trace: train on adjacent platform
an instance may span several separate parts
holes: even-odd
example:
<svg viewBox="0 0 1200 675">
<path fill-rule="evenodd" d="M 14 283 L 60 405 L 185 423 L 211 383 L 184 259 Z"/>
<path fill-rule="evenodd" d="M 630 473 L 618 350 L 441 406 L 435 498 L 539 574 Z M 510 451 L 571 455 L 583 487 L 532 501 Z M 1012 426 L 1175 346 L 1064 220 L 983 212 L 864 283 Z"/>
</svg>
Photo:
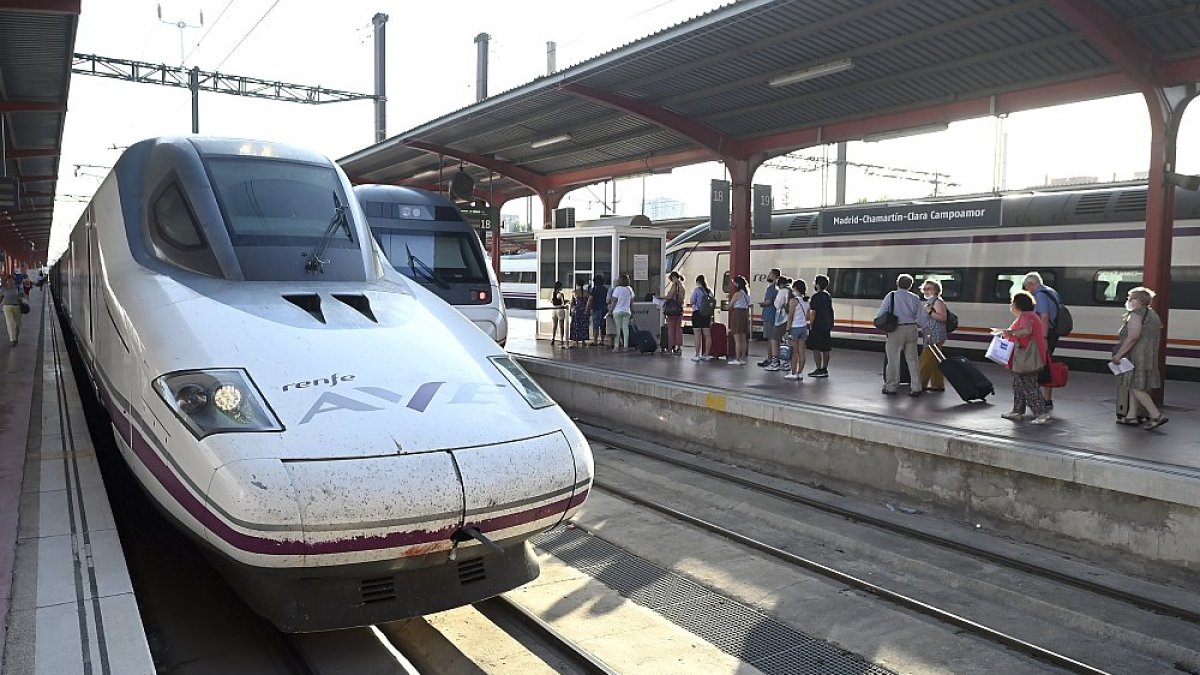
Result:
<svg viewBox="0 0 1200 675">
<path fill-rule="evenodd" d="M 537 255 L 536 251 L 501 256 L 501 273 L 500 277 L 502 294 L 507 307 L 523 309 L 535 309 L 537 302 Z M 566 294 L 570 295 L 571 289 L 565 289 Z"/>
<path fill-rule="evenodd" d="M 901 272 L 941 282 L 944 298 L 960 320 L 960 328 L 950 336 L 949 346 L 979 350 L 990 337 L 989 327 L 1008 323 L 1007 306 L 1028 271 L 1039 271 L 1048 285 L 1057 289 L 1074 317 L 1074 331 L 1060 341 L 1056 356 L 1090 368 L 1100 368 L 1109 357 L 1120 325 L 1127 290 L 1141 285 L 1147 192 L 1144 184 L 1117 184 L 1094 189 L 1053 190 L 968 199 L 862 204 L 772 215 L 770 233 L 756 234 L 751 243 L 751 297 L 762 299 L 767 271 L 778 267 L 784 275 L 810 281 L 818 274 L 828 275 L 835 308 L 835 342 L 853 347 L 885 339 L 872 323 L 881 301 Z M 1170 376 L 1197 379 L 1200 371 L 1200 193 L 1177 190 L 1176 200 L 1167 362 Z M 667 267 L 684 275 L 689 284 L 701 273 L 712 283 L 728 283 L 729 232 L 715 232 L 704 222 L 669 242 Z"/>
<path fill-rule="evenodd" d="M 52 267 L 51 281 L 57 305 L 106 410 L 123 457 L 152 501 L 201 546 L 249 605 L 284 631 L 299 632 L 357 626 L 424 614 L 479 601 L 534 579 L 539 571 L 526 540 L 570 518 L 588 496 L 594 471 L 590 446 L 571 420 L 494 340 L 444 301 L 388 264 L 342 170 L 325 156 L 280 144 L 187 136 L 144 140 L 125 151 L 70 233 L 69 246 Z"/>
</svg>

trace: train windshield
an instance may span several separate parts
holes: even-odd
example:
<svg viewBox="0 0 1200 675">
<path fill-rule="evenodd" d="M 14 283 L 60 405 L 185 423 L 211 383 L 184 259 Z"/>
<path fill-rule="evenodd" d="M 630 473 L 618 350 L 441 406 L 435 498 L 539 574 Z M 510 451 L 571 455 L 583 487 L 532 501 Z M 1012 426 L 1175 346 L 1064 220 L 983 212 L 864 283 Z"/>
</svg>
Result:
<svg viewBox="0 0 1200 675">
<path fill-rule="evenodd" d="M 463 230 L 453 231 L 441 231 L 429 229 L 401 229 L 374 227 L 372 231 L 384 253 L 397 271 L 433 289 L 446 289 L 459 284 L 481 284 L 487 286 L 489 281 L 477 236 L 472 232 Z"/>
<path fill-rule="evenodd" d="M 232 243 L 237 246 L 313 246 L 324 238 L 334 212 L 334 195 L 340 204 L 349 203 L 333 167 L 283 160 L 240 157 L 210 157 L 207 162 L 215 190 L 225 217 Z M 358 249 L 357 239 L 340 230 L 328 242 L 328 248 Z"/>
</svg>

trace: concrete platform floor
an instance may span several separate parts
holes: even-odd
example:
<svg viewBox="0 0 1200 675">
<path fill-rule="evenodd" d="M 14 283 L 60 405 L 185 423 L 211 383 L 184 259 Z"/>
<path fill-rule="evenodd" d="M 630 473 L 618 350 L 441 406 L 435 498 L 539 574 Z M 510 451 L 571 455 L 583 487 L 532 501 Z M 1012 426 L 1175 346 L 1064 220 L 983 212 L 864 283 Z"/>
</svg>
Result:
<svg viewBox="0 0 1200 675">
<path fill-rule="evenodd" d="M 902 395 L 882 396 L 883 357 L 882 353 L 838 348 L 832 353 L 829 379 L 783 380 L 783 372 L 768 372 L 754 365 L 765 357 L 766 342 L 751 341 L 749 365 L 732 367 L 722 360 L 692 363 L 692 335 L 685 335 L 686 348 L 682 357 L 631 352 L 615 353 L 601 347 L 563 348 L 535 338 L 532 311 L 511 311 L 507 349 L 511 352 L 595 366 L 693 384 L 773 396 L 830 407 L 909 420 L 925 420 L 935 425 L 1055 445 L 1072 449 L 1199 469 L 1200 465 L 1200 383 L 1176 381 L 1167 382 L 1165 412 L 1171 421 L 1153 431 L 1115 424 L 1116 381 L 1111 375 L 1072 371 L 1068 387 L 1054 392 L 1054 421 L 1044 426 L 1006 420 L 999 416 L 1012 408 L 1011 375 L 1003 368 L 985 360 L 978 364 L 995 386 L 997 394 L 984 403 L 964 403 L 950 387 L 944 393 L 927 393 L 917 398 Z M 811 356 L 805 372 L 812 369 Z"/>
</svg>

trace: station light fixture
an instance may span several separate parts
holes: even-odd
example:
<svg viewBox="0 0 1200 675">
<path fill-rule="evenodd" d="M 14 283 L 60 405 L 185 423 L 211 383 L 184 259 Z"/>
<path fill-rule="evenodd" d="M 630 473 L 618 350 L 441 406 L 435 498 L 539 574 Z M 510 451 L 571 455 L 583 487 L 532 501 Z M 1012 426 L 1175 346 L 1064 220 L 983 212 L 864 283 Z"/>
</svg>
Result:
<svg viewBox="0 0 1200 675">
<path fill-rule="evenodd" d="M 767 83 L 773 87 L 781 87 L 849 70 L 854 67 L 853 60 L 849 57 L 770 78 Z"/>
<path fill-rule="evenodd" d="M 893 139 L 939 132 L 948 130 L 949 123 L 942 122 L 933 124 L 867 134 L 863 137 L 862 141 L 870 143 Z"/>
<path fill-rule="evenodd" d="M 529 143 L 531 148 L 536 149 L 572 140 L 572 136 L 568 134 L 559 135 Z"/>
</svg>

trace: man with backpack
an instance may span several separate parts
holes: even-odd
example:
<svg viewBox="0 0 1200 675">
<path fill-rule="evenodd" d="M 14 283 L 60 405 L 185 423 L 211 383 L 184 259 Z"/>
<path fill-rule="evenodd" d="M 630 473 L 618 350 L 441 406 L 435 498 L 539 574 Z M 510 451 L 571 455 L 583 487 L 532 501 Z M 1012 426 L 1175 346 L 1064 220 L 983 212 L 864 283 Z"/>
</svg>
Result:
<svg viewBox="0 0 1200 675">
<path fill-rule="evenodd" d="M 1025 277 L 1022 285 L 1024 290 L 1030 293 L 1035 298 L 1035 312 L 1041 320 L 1047 345 L 1047 361 L 1052 357 L 1060 337 L 1069 334 L 1074 326 L 1069 312 L 1062 304 L 1059 293 L 1054 289 L 1044 284 L 1040 273 L 1031 270 Z M 1043 394 L 1048 412 L 1053 410 L 1052 388 L 1043 386 Z"/>
</svg>

